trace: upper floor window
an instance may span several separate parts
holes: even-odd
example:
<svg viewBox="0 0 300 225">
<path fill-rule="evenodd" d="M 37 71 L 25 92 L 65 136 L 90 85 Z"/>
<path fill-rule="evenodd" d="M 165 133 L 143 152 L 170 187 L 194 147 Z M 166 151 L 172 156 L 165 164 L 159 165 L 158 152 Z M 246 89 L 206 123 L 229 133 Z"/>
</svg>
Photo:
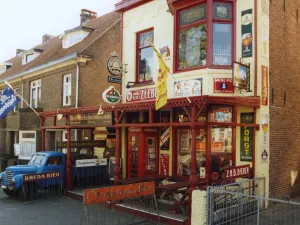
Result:
<svg viewBox="0 0 300 225">
<path fill-rule="evenodd" d="M 6 71 L 6 66 L 2 66 L 1 68 L 0 66 L 0 74 Z"/>
<path fill-rule="evenodd" d="M 148 39 L 153 43 L 154 37 L 154 33 L 152 28 L 151 30 L 149 30 L 137 33 L 137 75 L 136 80 L 137 82 L 141 82 L 152 81 L 153 79 L 153 50 L 149 43 Z"/>
<path fill-rule="evenodd" d="M 67 75 L 66 74 L 63 78 L 63 104 L 64 106 L 69 105 L 71 105 L 71 74 Z"/>
<path fill-rule="evenodd" d="M 65 31 L 60 37 L 60 38 L 62 41 L 62 47 L 64 48 L 68 48 L 80 42 L 90 34 L 94 29 L 82 26 L 81 27 L 77 27 L 73 29 Z"/>
<path fill-rule="evenodd" d="M 233 45 L 232 36 L 233 38 L 232 3 L 229 1 L 224 1 L 220 0 L 218 1 L 206 0 L 200 4 L 194 5 L 190 5 L 187 7 L 177 10 L 176 17 L 177 24 L 176 29 L 176 42 L 177 46 L 176 49 L 177 53 L 176 62 L 176 71 L 188 70 L 214 66 L 222 67 L 231 66 L 233 58 L 232 51 L 233 53 Z M 212 2 L 212 9 L 208 11 L 207 4 Z"/>
<path fill-rule="evenodd" d="M 26 61 L 25 62 L 27 63 L 33 60 L 34 58 L 34 53 L 30 53 L 32 54 L 27 54 L 26 57 Z"/>
<path fill-rule="evenodd" d="M 31 82 L 30 103 L 31 107 L 36 108 L 40 107 L 39 106 L 39 105 L 41 98 L 41 80 L 36 80 L 34 81 Z"/>
</svg>

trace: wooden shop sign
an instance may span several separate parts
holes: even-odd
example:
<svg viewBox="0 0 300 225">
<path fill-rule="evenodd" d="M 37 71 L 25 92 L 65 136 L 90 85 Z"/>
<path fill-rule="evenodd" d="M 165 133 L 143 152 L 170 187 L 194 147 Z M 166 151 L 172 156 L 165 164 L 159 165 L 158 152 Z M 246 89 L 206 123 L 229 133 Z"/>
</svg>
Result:
<svg viewBox="0 0 300 225">
<path fill-rule="evenodd" d="M 225 179 L 229 179 L 241 177 L 244 177 L 250 174 L 250 165 L 245 165 L 241 166 L 231 167 L 225 168 Z"/>
<path fill-rule="evenodd" d="M 112 124 L 112 113 L 110 112 L 105 112 L 105 114 L 103 115 L 99 115 L 96 113 L 92 113 L 80 114 L 70 115 L 70 125 L 73 126 L 97 126 L 102 127 L 111 126 Z"/>
<path fill-rule="evenodd" d="M 139 183 L 127 185 L 123 185 L 107 187 L 103 188 L 91 189 L 84 190 L 84 204 L 87 205 L 102 203 L 104 203 L 108 201 L 117 201 L 119 200 L 132 198 L 144 196 L 149 195 L 153 195 L 155 190 L 155 183 L 153 182 L 142 182 L 144 183 Z"/>
<path fill-rule="evenodd" d="M 156 98 L 156 89 L 154 88 L 147 88 L 145 89 L 133 90 L 127 91 L 126 96 L 126 102 L 137 102 L 141 101 L 152 100 Z"/>
<path fill-rule="evenodd" d="M 85 147 L 106 147 L 106 140 L 98 140 L 96 141 L 73 141 L 69 144 L 71 144 L 71 148 L 76 148 L 80 147 L 78 148 Z M 57 147 L 58 148 L 67 148 L 67 142 L 58 142 Z"/>
<path fill-rule="evenodd" d="M 23 182 L 29 182 L 33 181 L 49 179 L 60 178 L 61 176 L 61 172 L 59 171 L 57 172 L 42 173 L 38 174 L 31 174 L 23 175 Z"/>
</svg>

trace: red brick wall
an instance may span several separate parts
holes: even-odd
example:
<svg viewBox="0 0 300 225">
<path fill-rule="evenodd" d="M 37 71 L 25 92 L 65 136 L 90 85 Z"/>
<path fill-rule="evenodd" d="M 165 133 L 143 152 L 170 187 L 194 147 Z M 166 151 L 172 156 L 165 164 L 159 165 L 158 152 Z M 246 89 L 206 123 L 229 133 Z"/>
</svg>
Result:
<svg viewBox="0 0 300 225">
<path fill-rule="evenodd" d="M 300 108 L 300 85 L 299 81 L 300 75 L 299 67 L 300 63 L 300 47 L 299 43 L 300 33 L 300 17 L 298 23 L 296 15 L 296 10 L 300 8 L 300 1 L 296 0 L 292 0 L 286 1 L 286 7 L 284 11 L 284 0 L 274 0 L 270 2 L 270 194 L 274 196 L 293 195 L 300 190 Z M 292 173 L 299 175 L 292 186 Z M 286 92 L 286 103 L 284 103 L 284 92 Z M 274 94 L 272 99 L 272 88 Z"/>
</svg>

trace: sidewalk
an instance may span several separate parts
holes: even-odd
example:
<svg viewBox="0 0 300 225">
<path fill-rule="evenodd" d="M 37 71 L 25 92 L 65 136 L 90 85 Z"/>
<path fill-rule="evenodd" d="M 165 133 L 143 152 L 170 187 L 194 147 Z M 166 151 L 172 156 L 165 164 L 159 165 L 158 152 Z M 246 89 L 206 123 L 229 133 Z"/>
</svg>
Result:
<svg viewBox="0 0 300 225">
<path fill-rule="evenodd" d="M 1 189 L 0 192 L 0 224 L 3 225 L 79 225 L 83 207 L 82 203 L 78 201 L 63 197 L 58 199 L 48 200 L 43 200 L 36 202 L 28 203 L 24 203 L 12 198 L 5 195 Z"/>
</svg>

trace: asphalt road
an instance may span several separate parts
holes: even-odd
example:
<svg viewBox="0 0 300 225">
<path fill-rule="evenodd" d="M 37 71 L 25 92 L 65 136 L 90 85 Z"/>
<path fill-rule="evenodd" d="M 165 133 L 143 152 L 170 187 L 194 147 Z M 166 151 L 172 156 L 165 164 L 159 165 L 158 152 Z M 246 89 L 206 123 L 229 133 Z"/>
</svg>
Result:
<svg viewBox="0 0 300 225">
<path fill-rule="evenodd" d="M 16 199 L 6 196 L 0 188 L 0 225 L 79 225 L 83 209 L 82 203 L 78 201 L 64 197 L 55 199 L 47 200 L 43 200 L 36 202 L 25 203 L 21 202 Z"/>
</svg>

